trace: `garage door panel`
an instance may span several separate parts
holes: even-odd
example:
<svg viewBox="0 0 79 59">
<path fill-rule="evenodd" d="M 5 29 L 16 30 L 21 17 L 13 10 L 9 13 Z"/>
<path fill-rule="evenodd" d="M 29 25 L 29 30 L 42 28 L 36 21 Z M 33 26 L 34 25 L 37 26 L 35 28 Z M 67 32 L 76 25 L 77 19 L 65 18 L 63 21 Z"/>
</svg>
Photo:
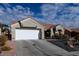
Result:
<svg viewBox="0 0 79 59">
<path fill-rule="evenodd" d="M 15 40 L 38 40 L 39 38 L 39 30 L 35 30 L 23 29 L 16 29 L 15 32 Z"/>
</svg>

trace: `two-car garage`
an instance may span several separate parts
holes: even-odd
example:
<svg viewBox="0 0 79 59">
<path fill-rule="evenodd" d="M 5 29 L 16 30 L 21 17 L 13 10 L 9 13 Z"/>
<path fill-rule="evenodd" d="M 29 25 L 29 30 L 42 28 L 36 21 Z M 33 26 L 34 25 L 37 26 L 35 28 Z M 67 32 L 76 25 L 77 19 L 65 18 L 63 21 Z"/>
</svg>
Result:
<svg viewBox="0 0 79 59">
<path fill-rule="evenodd" d="M 40 30 L 34 29 L 15 29 L 15 39 L 18 40 L 38 40 L 40 36 Z"/>
<path fill-rule="evenodd" d="M 44 31 L 48 28 L 53 29 L 49 26 L 48 25 L 46 29 L 46 25 L 44 25 L 44 23 L 38 21 L 30 17 L 27 18 L 23 20 L 19 21 L 16 22 L 16 21 L 12 23 L 11 28 L 12 40 L 30 40 L 30 39 L 34 40 L 45 39 L 45 32 Z M 53 32 L 52 31 L 52 33 L 53 33 Z"/>
</svg>

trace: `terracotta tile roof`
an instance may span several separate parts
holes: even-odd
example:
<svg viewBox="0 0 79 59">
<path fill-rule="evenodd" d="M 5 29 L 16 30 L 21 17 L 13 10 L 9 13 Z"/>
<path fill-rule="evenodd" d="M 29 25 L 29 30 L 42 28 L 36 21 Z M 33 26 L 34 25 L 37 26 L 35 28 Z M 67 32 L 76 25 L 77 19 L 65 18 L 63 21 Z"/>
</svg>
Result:
<svg viewBox="0 0 79 59">
<path fill-rule="evenodd" d="M 11 24 L 13 24 L 17 23 L 17 21 L 12 21 Z"/>
<path fill-rule="evenodd" d="M 75 32 L 79 32 L 79 28 L 66 28 L 64 29 L 70 32 L 75 31 Z"/>
<path fill-rule="evenodd" d="M 66 28 L 64 29 L 70 32 L 71 32 L 73 31 L 69 28 Z"/>
<path fill-rule="evenodd" d="M 70 30 L 73 30 L 71 31 L 79 32 L 79 28 L 74 28 Z"/>
<path fill-rule="evenodd" d="M 43 24 L 43 25 L 45 29 L 49 29 L 55 27 L 54 25 L 50 24 Z"/>
</svg>

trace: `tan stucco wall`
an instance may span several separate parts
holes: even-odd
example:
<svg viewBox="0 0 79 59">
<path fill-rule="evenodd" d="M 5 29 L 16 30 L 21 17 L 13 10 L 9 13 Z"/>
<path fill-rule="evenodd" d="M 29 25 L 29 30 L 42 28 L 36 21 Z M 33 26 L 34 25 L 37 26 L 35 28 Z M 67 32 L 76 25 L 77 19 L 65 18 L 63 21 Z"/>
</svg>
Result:
<svg viewBox="0 0 79 59">
<path fill-rule="evenodd" d="M 51 37 L 54 35 L 53 30 L 53 28 L 51 28 Z"/>
<path fill-rule="evenodd" d="M 63 31 L 60 33 L 64 34 L 64 27 L 62 25 L 58 25 L 57 27 L 56 25 L 56 32 L 54 33 L 59 34 L 58 30 L 61 29 Z"/>
<path fill-rule="evenodd" d="M 42 35 L 42 39 L 44 39 L 44 30 L 43 26 L 34 20 L 30 19 L 32 18 L 28 18 L 22 21 L 21 22 L 24 28 L 25 27 L 36 27 L 40 29 L 41 29 Z M 12 37 L 12 39 L 15 39 L 15 30 L 16 28 L 20 28 L 19 23 L 14 23 L 16 24 L 11 25 Z"/>
<path fill-rule="evenodd" d="M 0 29 L 0 36 L 1 34 L 1 27 Z"/>
<path fill-rule="evenodd" d="M 14 23 L 16 24 L 11 25 L 11 29 L 12 39 L 15 39 L 15 28 L 20 28 L 19 23 Z"/>
</svg>

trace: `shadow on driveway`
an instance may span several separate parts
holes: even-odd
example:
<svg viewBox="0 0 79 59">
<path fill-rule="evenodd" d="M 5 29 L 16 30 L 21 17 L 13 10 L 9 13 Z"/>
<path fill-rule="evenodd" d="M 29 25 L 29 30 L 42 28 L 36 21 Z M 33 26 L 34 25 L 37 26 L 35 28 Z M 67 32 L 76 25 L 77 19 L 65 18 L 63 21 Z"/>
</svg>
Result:
<svg viewBox="0 0 79 59">
<path fill-rule="evenodd" d="M 65 42 L 61 40 L 48 40 L 48 42 L 49 42 L 59 47 L 60 47 L 65 50 L 69 52 L 78 51 L 79 51 L 79 46 L 78 44 L 75 48 L 71 48 L 66 44 L 65 43 Z"/>
</svg>

